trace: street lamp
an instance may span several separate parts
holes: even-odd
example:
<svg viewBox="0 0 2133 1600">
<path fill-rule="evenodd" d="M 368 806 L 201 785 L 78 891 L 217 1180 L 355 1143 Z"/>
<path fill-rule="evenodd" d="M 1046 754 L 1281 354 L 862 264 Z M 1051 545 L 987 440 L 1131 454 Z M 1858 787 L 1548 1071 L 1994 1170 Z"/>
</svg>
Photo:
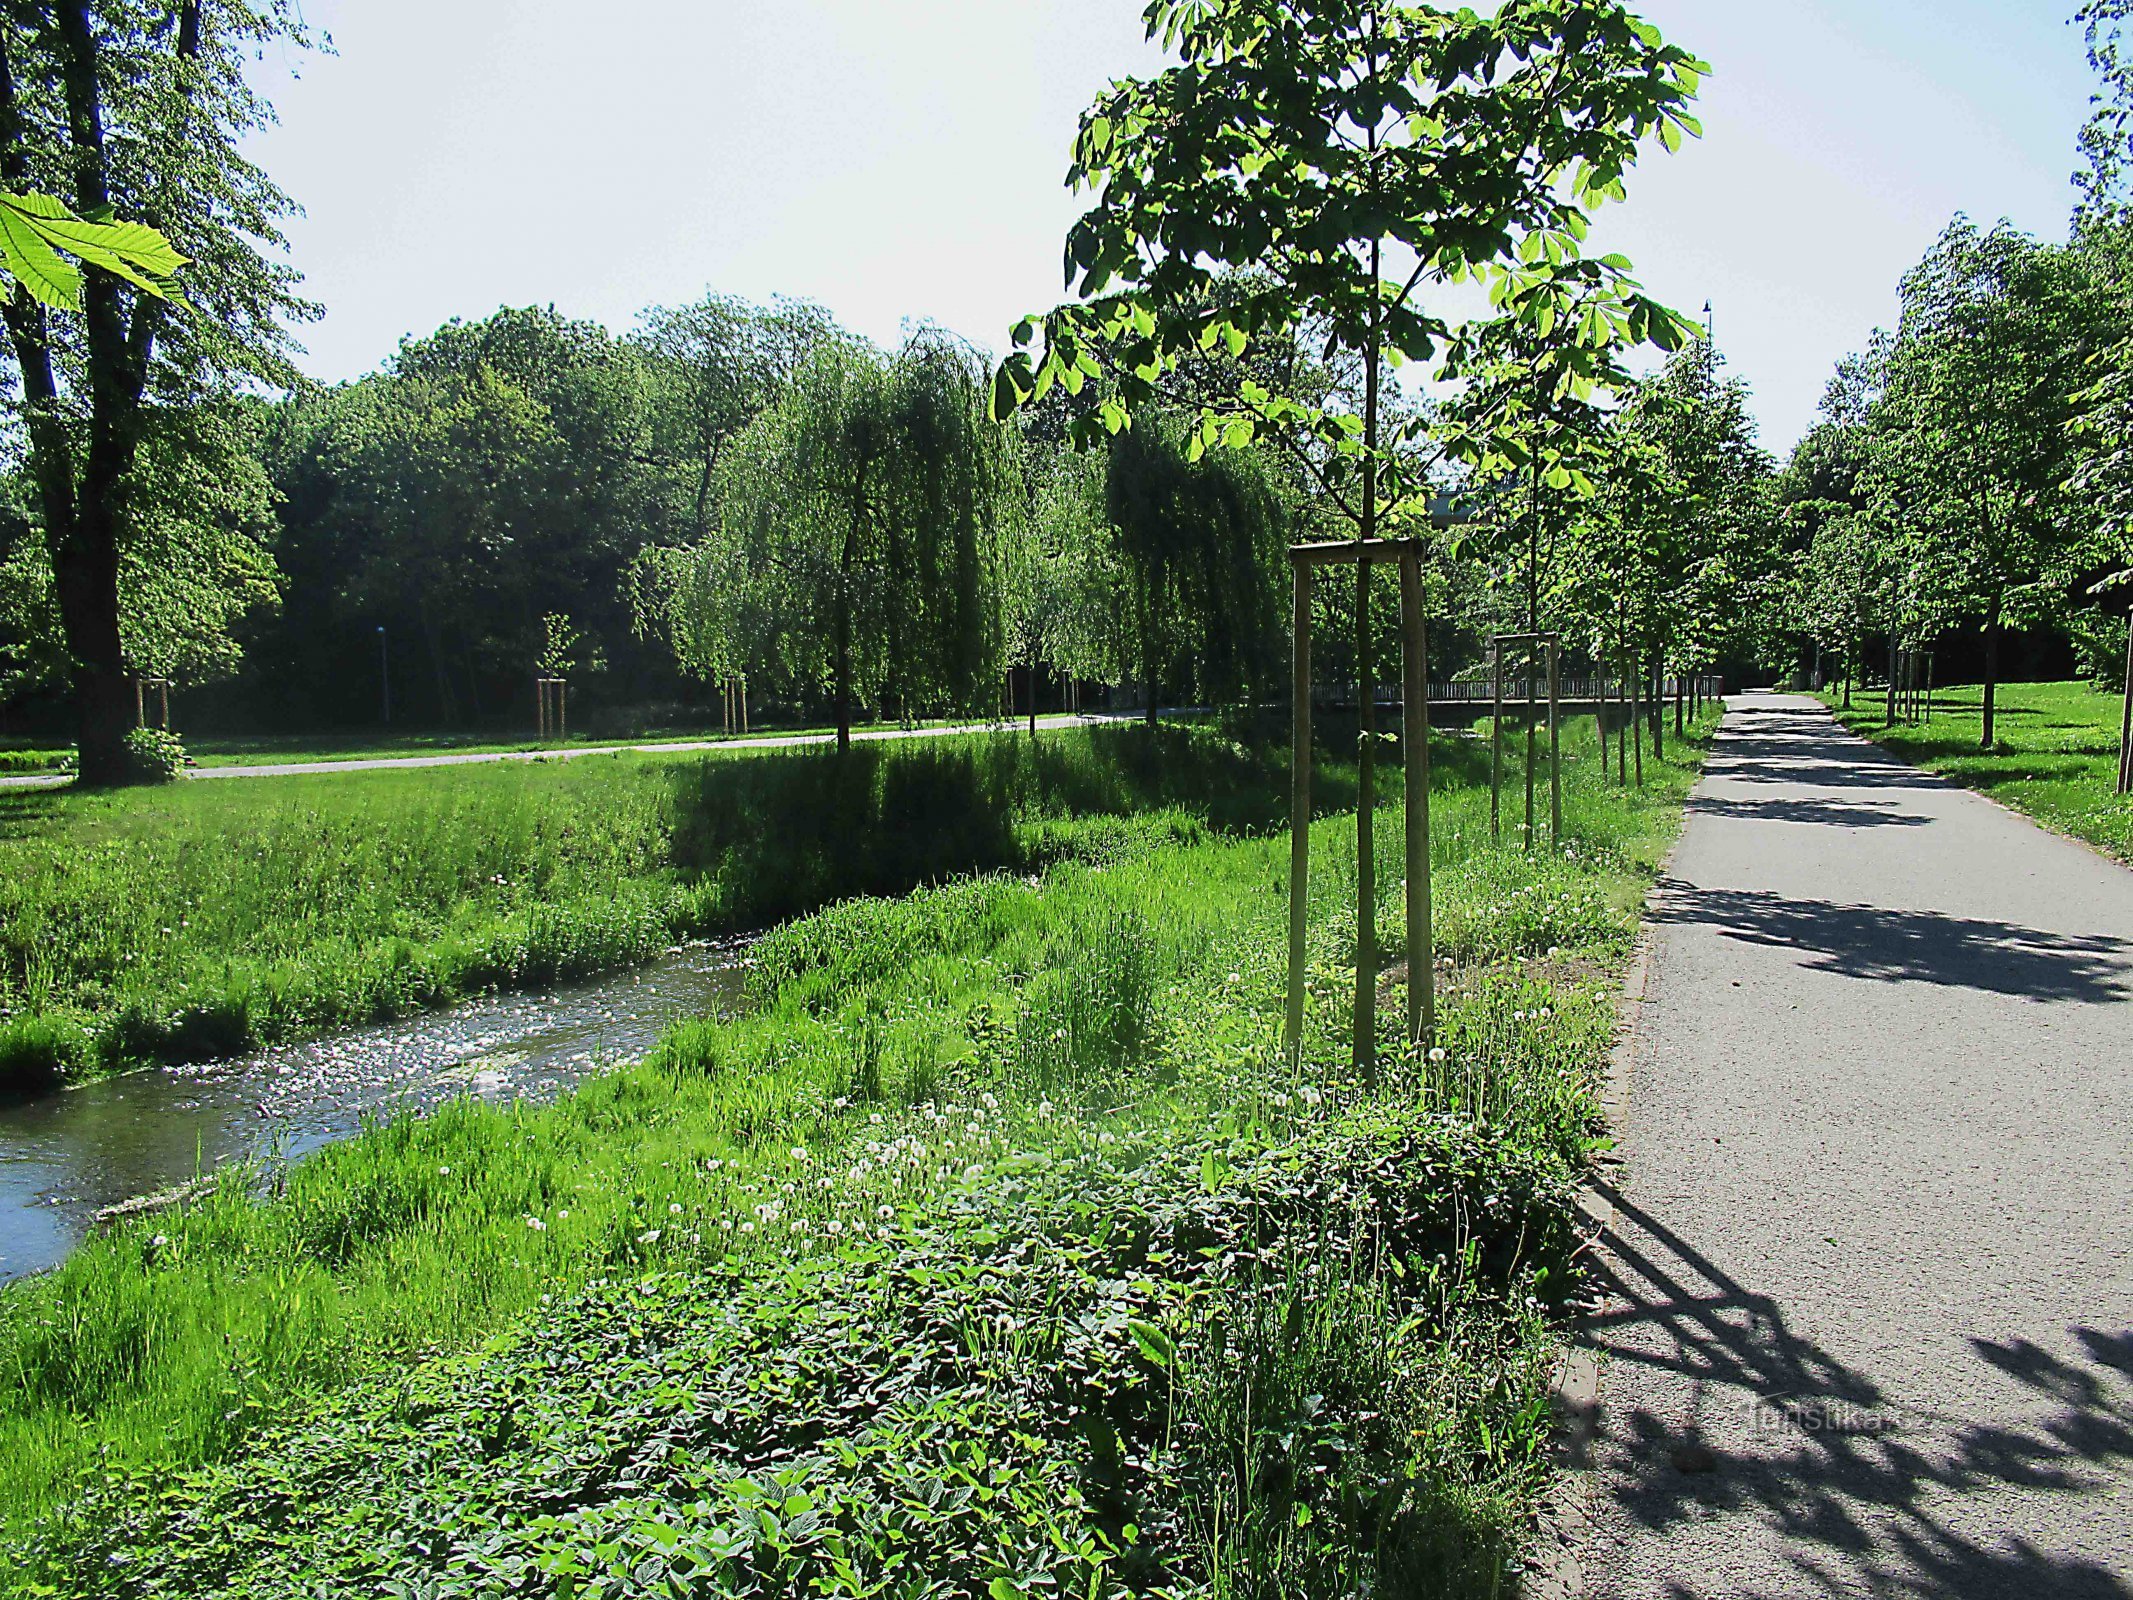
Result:
<svg viewBox="0 0 2133 1600">
<path fill-rule="evenodd" d="M 388 636 L 386 627 L 381 624 L 376 627 L 380 651 L 380 679 L 383 723 L 389 727 L 391 720 L 391 703 L 388 656 Z"/>
</svg>

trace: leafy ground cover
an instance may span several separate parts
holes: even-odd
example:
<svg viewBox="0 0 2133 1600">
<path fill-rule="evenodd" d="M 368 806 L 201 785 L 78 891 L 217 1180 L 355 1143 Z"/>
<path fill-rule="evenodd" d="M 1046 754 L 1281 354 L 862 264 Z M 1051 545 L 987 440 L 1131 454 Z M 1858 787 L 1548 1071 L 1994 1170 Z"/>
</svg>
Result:
<svg viewBox="0 0 2133 1600">
<path fill-rule="evenodd" d="M 1286 837 L 1247 825 L 1280 794 L 1280 773 L 1146 828 L 1097 811 L 1032 825 L 1050 860 L 804 915 L 759 942 L 747 1014 L 683 1025 L 654 1056 L 546 1107 L 470 1105 L 379 1127 L 258 1184 L 232 1174 L 186 1210 L 120 1224 L 57 1271 L 0 1292 L 0 1509 L 23 1581 L 72 1594 L 1305 1594 L 1501 1592 L 1542 1478 L 1552 1318 L 1570 1289 L 1571 1185 L 1599 1126 L 1593 1093 L 1613 1024 L 1603 973 L 1622 955 L 1691 772 L 1650 763 L 1651 791 L 1625 796 L 1573 759 L 1562 858 L 1487 844 L 1487 794 L 1452 757 L 1435 808 L 1445 1018 L 1435 1051 L 1400 1054 L 1386 1005 L 1387 1073 L 1366 1087 L 1342 1065 L 1353 817 L 1320 821 L 1311 908 L 1313 1004 L 1302 1072 L 1278 1048 Z M 1381 881 L 1399 884 L 1397 828 L 1385 826 Z M 1399 949 L 1397 892 L 1380 936 Z"/>
<path fill-rule="evenodd" d="M 1218 827 L 1267 824 L 1278 790 L 1273 759 L 1171 730 L 1100 727 L 1018 738 L 1007 734 L 859 746 L 841 760 L 828 751 L 733 751 L 680 757 L 590 756 L 567 762 L 335 774 L 101 794 L 63 792 L 0 794 L 0 1086 L 213 1055 L 400 1014 L 487 988 L 537 985 L 643 961 L 681 937 L 755 928 L 847 895 L 896 893 L 954 872 L 1039 866 L 1070 845 L 1058 825 L 1103 816 L 1117 838 L 1199 825 L 1171 808 L 1183 795 L 1214 795 Z"/>
<path fill-rule="evenodd" d="M 1996 691 L 1994 748 L 1982 750 L 1982 691 L 1977 685 L 1935 689 L 1933 723 L 1888 727 L 1880 697 L 1861 692 L 1847 712 L 1836 694 L 1822 696 L 1846 726 L 1922 767 L 1981 792 L 2133 865 L 2133 797 L 2115 795 L 2122 698 L 2082 682 L 2003 684 Z"/>
</svg>

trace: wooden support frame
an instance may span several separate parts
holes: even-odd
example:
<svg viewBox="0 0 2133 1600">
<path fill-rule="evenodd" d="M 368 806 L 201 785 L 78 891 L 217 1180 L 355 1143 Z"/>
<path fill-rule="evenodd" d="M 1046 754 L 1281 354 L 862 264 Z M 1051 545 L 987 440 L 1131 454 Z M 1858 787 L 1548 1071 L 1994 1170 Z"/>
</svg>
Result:
<svg viewBox="0 0 2133 1600">
<path fill-rule="evenodd" d="M 1292 836 L 1285 1043 L 1293 1066 L 1300 1068 L 1306 995 L 1311 813 L 1311 629 L 1314 576 L 1317 568 L 1394 561 L 1399 569 L 1403 646 L 1404 741 L 1407 755 L 1405 822 L 1407 989 L 1406 1037 L 1419 1046 L 1433 1035 L 1435 1022 L 1433 911 L 1430 875 L 1427 636 L 1420 576 L 1426 545 L 1415 539 L 1376 539 L 1291 546 L 1294 659 L 1292 683 Z M 1353 1016 L 1355 1065 L 1368 1069 L 1375 1052 L 1374 883 L 1358 866 L 1358 1003 Z"/>
<path fill-rule="evenodd" d="M 542 676 L 536 678 L 537 714 L 537 736 L 543 742 L 567 738 L 567 678 Z"/>
<path fill-rule="evenodd" d="M 144 728 L 149 726 L 146 714 L 147 695 L 154 690 L 159 696 L 159 727 L 166 732 L 170 730 L 170 717 L 169 696 L 172 682 L 168 677 L 135 675 L 137 726 Z"/>
</svg>

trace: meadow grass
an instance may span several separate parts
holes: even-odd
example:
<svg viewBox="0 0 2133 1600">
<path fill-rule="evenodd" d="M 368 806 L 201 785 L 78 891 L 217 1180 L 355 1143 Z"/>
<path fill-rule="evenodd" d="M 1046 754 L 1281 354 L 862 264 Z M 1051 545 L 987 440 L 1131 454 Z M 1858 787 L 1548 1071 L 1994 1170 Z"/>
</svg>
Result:
<svg viewBox="0 0 2133 1600">
<path fill-rule="evenodd" d="M 1970 684 L 1934 690 L 1934 720 L 1929 724 L 1888 726 L 1880 697 L 1857 691 L 1851 710 L 1842 708 L 1841 696 L 1825 691 L 1822 697 L 1845 725 L 1919 766 L 1991 797 L 2133 865 L 2133 796 L 2115 795 L 2122 697 L 2080 682 L 2002 684 L 1995 694 L 1995 745 L 1982 749 L 1982 688 Z"/>
<path fill-rule="evenodd" d="M 753 726 L 746 735 L 716 726 L 698 728 L 663 726 L 654 731 L 617 732 L 611 727 L 576 732 L 565 738 L 544 741 L 532 736 L 495 738 L 468 732 L 414 732 L 399 734 L 276 734 L 182 737 L 193 765 L 203 768 L 349 762 L 441 755 L 565 752 L 621 745 L 650 748 L 673 745 L 731 742 L 735 739 L 826 735 L 835 731 L 832 725 Z M 71 766 L 76 753 L 71 746 L 0 741 L 0 774 L 58 772 Z M 964 718 L 854 723 L 857 732 L 964 726 L 984 719 Z M 1014 728 L 1018 719 L 1007 719 L 1002 726 Z"/>
<path fill-rule="evenodd" d="M 1593 1092 L 1613 1026 L 1605 972 L 1623 954 L 1692 775 L 1689 763 L 1648 763 L 1644 795 L 1607 786 L 1573 733 L 1562 856 L 1493 846 L 1472 759 L 1448 747 L 1434 800 L 1443 1058 L 1401 1050 L 1396 992 L 1381 1006 L 1386 1079 L 1366 1090 L 1343 1065 L 1352 934 L 1353 816 L 1320 820 L 1310 901 L 1311 1005 L 1301 1074 L 1279 1048 L 1287 837 L 1259 827 L 1285 788 L 1278 767 L 1211 735 L 1119 733 L 1132 753 L 1096 767 L 1061 750 L 1050 812 L 1025 828 L 1017 869 L 831 905 L 760 940 L 747 1015 L 682 1024 L 654 1056 L 544 1106 L 462 1105 L 377 1127 L 260 1182 L 233 1172 L 180 1212 L 122 1223 L 53 1272 L 0 1291 L 0 1515 L 29 1572 L 119 1593 L 260 1592 L 408 1577 L 410 1530 L 456 1521 L 562 1592 L 605 1593 L 647 1559 L 684 1576 L 741 1560 L 762 1592 L 789 1592 L 859 1560 L 848 1506 L 841 1552 L 791 1535 L 793 1501 L 882 1500 L 874 1473 L 906 1460 L 938 1507 L 989 1484 L 986 1539 L 1036 1527 L 966 1592 L 1031 1561 L 1094 1594 L 1159 1545 L 1193 1593 L 1346 1593 L 1399 1551 L 1433 1550 L 1430 1582 L 1493 1593 L 1542 1474 L 1549 1308 L 1568 1290 L 1569 1184 L 1599 1124 Z M 786 1430 L 788 1449 L 705 1472 L 748 1547 L 659 1555 L 652 1512 L 604 1493 L 517 1492 L 572 1465 L 596 1414 L 651 1426 L 679 1394 L 747 1411 L 759 1372 L 806 1388 L 749 1423 Z M 644 1397 L 644 1347 L 607 1341 L 642 1317 L 739 1341 L 696 1349 Z M 1154 828 L 1093 804 L 1173 799 L 1136 761 L 1158 759 L 1211 796 L 1197 811 L 1166 803 Z M 1381 941 L 1400 953 L 1397 805 L 1380 828 Z M 1107 1409 L 1045 1397 L 1073 1328 Z M 827 1433 L 791 1421 L 822 1385 L 875 1395 Z M 435 1429 L 482 1431 L 478 1489 L 442 1470 Z M 1283 1453 L 1300 1440 L 1401 1487 L 1392 1497 Z M 883 1393 L 874 1349 L 945 1364 L 924 1383 Z M 541 1423 L 491 1416 L 498 1384 L 522 1411 L 535 1390 L 584 1402 Z M 770 1493 L 782 1458 L 799 1476 L 776 1494 L 777 1548 L 742 1502 Z M 1130 1519 L 1088 1490 L 1115 1462 Z M 1173 1249 L 1149 1230 L 1182 1207 L 1194 1220 Z M 593 1549 L 615 1572 L 554 1576 Z M 946 792 L 936 771 L 908 798 L 936 810 Z M 820 1349 L 777 1333 L 829 1318 Z M 1287 1434 L 1265 1430 L 1272 1396 L 1292 1411 Z M 1292 1189 L 1339 1171 L 1340 1195 Z M 1239 1337 L 1267 1317 L 1281 1338 Z"/>
<path fill-rule="evenodd" d="M 1215 827 L 1267 824 L 1277 761 L 1173 729 L 1100 728 L 863 745 L 843 757 L 822 749 L 586 757 L 566 762 L 319 775 L 100 793 L 0 794 L 0 1088 L 160 1061 L 200 1059 L 409 1012 L 481 990 L 540 985 L 642 962 L 682 937 L 751 929 L 855 893 L 894 893 L 954 873 L 1041 865 L 1058 853 L 1054 825 L 1106 817 L 1119 839 L 1199 824 L 1172 809 L 1184 795 L 1213 795 Z"/>
</svg>

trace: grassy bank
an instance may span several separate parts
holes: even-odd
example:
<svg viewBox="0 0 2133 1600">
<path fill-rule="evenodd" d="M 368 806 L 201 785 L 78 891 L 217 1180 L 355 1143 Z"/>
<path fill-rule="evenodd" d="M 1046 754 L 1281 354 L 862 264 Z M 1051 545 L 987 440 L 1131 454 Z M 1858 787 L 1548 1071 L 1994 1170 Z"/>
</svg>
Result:
<svg viewBox="0 0 2133 1600">
<path fill-rule="evenodd" d="M 1093 729 L 862 745 L 841 760 L 829 751 L 734 751 L 684 757 L 594 756 L 563 763 L 352 773 L 102 794 L 0 794 L 0 1087 L 163 1060 L 197 1059 L 397 1015 L 483 989 L 547 983 L 640 962 L 680 937 L 758 927 L 849 895 L 895 893 L 953 872 L 1040 867 L 1059 853 L 1058 824 L 1100 820 L 1120 840 L 1199 824 L 1170 809 L 1185 795 L 1218 795 L 1217 827 L 1261 826 L 1276 816 L 1277 767 L 1269 758 L 1173 730 Z"/>
<path fill-rule="evenodd" d="M 2001 684 L 1995 695 L 1995 744 L 1989 751 L 1982 748 L 1982 691 L 1977 685 L 1935 689 L 1933 723 L 1887 727 L 1879 697 L 1855 693 L 1853 709 L 1844 710 L 1839 695 L 1822 696 L 1846 725 L 1917 765 L 1981 792 L 2133 865 L 2133 797 L 2115 795 L 2122 698 L 2079 682 Z"/>
<path fill-rule="evenodd" d="M 1050 865 L 836 905 L 763 941 L 750 1016 L 681 1027 L 655 1057 L 545 1108 L 468 1106 L 375 1130 L 294 1167 L 265 1198 L 234 1177 L 183 1213 L 125 1224 L 51 1274 L 0 1293 L 0 1508 L 28 1575 L 82 1594 L 416 1590 L 449 1593 L 682 1593 L 1498 1593 L 1542 1476 L 1549 1317 L 1569 1288 L 1570 1186 L 1597 1122 L 1592 1093 L 1613 1025 L 1609 983 L 1689 779 L 1669 765 L 1641 798 L 1603 789 L 1589 759 L 1572 762 L 1563 859 L 1488 847 L 1486 790 L 1448 759 L 1435 834 L 1446 1008 L 1439 1058 L 1397 1055 L 1376 1087 L 1348 1081 L 1342 1035 L 1353 819 L 1321 821 L 1310 917 L 1314 975 L 1307 1064 L 1298 1078 L 1278 1050 L 1286 838 L 1243 830 L 1279 802 L 1280 775 L 1236 754 L 1217 806 L 1141 819 L 1091 811 L 1026 826 Z M 1398 829 L 1385 827 L 1380 881 L 1400 883 Z M 1380 936 L 1398 950 L 1397 891 Z"/>
<path fill-rule="evenodd" d="M 655 730 L 617 733 L 612 729 L 575 733 L 566 739 L 542 741 L 530 736 L 496 738 L 476 733 L 336 734 L 268 735 L 185 738 L 186 752 L 198 768 L 346 762 L 445 755 L 525 753 L 597 749 L 619 745 L 649 747 L 726 742 L 743 736 L 713 725 L 700 728 L 662 726 Z M 72 766 L 73 747 L 13 745 L 0 741 L 0 774 L 55 772 Z M 753 727 L 746 738 L 825 735 L 835 730 L 827 725 Z M 855 732 L 957 726 L 974 720 L 966 718 L 954 721 L 940 719 L 901 723 L 858 723 Z"/>
</svg>

